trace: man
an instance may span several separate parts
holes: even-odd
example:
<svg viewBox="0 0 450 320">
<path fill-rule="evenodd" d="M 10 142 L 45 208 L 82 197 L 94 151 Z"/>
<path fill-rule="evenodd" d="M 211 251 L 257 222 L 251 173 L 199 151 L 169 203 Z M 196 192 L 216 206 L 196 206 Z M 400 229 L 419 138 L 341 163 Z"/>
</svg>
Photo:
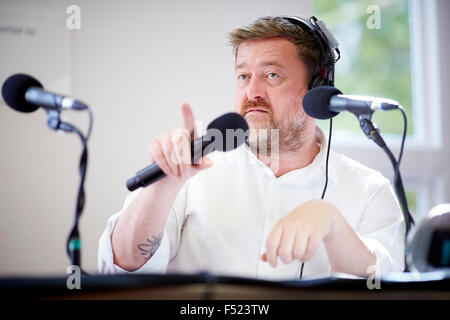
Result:
<svg viewBox="0 0 450 320">
<path fill-rule="evenodd" d="M 215 152 L 203 158 L 201 163 L 193 165 L 180 160 L 190 159 L 189 144 L 193 136 L 194 117 L 188 104 L 182 106 L 184 126 L 162 135 L 153 141 L 150 148 L 151 161 L 155 161 L 168 177 L 129 195 L 122 210 L 110 218 L 99 243 L 99 268 L 101 273 L 162 273 L 166 272 L 191 273 L 206 271 L 222 274 L 264 279 L 298 279 L 304 262 L 303 276 L 326 275 L 333 271 L 366 276 L 372 272 L 403 271 L 403 218 L 389 181 L 376 172 L 344 156 L 331 152 L 329 160 L 329 181 L 324 200 L 320 200 L 324 183 L 327 142 L 323 133 L 303 110 L 302 101 L 312 78 L 321 74 L 322 66 L 317 41 L 299 27 L 280 17 L 265 17 L 246 27 L 234 30 L 230 35 L 230 41 L 235 50 L 236 92 L 236 111 L 245 117 L 250 127 L 249 143 L 227 153 Z M 278 133 L 279 143 L 260 149 L 258 145 L 262 131 Z"/>
</svg>

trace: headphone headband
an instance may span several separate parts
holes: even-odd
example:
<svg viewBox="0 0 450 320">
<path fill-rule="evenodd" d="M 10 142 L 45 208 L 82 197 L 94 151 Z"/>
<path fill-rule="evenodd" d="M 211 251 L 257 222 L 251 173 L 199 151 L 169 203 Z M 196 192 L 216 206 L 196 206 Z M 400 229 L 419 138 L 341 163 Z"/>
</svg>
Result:
<svg viewBox="0 0 450 320">
<path fill-rule="evenodd" d="M 303 18 L 295 16 L 282 16 L 280 17 L 299 27 L 314 37 L 317 41 L 320 47 L 323 70 L 323 75 L 319 78 L 313 78 L 310 84 L 310 89 L 317 86 L 324 85 L 329 85 L 334 86 L 334 75 L 335 63 L 340 59 L 340 52 L 338 48 L 339 44 L 335 38 L 327 28 L 324 22 L 319 20 L 315 16 L 310 17 L 309 21 Z M 337 57 L 336 59 L 333 52 L 336 52 Z"/>
</svg>

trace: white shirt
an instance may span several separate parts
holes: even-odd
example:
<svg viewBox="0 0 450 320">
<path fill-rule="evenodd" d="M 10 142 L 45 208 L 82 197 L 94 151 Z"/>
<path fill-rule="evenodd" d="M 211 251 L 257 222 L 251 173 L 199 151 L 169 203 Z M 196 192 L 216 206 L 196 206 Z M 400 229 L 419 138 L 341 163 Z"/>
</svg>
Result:
<svg viewBox="0 0 450 320">
<path fill-rule="evenodd" d="M 244 144 L 235 150 L 227 152 L 213 152 L 209 156 L 213 161 L 213 167 L 202 171 L 187 181 L 178 195 L 169 214 L 160 246 L 152 257 L 136 272 L 128 272 L 114 264 L 110 238 L 117 219 L 132 201 L 139 191 L 135 191 L 128 196 L 122 209 L 108 220 L 106 228 L 99 241 L 98 262 L 100 274 L 127 273 L 195 273 L 205 271 L 217 274 L 271 280 L 298 280 L 301 264 L 298 260 L 286 265 L 279 259 L 276 269 L 261 260 L 261 256 L 266 250 L 265 246 L 266 240 L 278 220 L 302 203 L 312 199 L 320 199 L 324 185 L 327 142 L 322 131 L 317 129 L 320 151 L 311 164 L 301 169 L 294 170 L 276 178 L 271 169 L 257 159 L 248 146 Z M 351 227 L 355 230 L 367 247 L 375 253 L 377 260 L 377 273 L 398 272 L 404 269 L 404 247 L 403 218 L 393 190 L 388 180 L 378 172 L 368 168 L 349 158 L 334 152 L 329 153 L 329 180 L 324 200 L 334 204 Z M 329 275 L 331 268 L 323 243 L 315 254 L 304 266 L 303 277 Z M 348 256 L 355 253 L 342 249 Z"/>
</svg>

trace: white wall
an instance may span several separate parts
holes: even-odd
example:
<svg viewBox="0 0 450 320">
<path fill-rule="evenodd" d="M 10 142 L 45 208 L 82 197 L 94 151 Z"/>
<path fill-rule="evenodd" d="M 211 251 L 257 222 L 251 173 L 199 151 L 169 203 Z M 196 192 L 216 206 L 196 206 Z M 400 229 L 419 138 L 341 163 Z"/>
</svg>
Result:
<svg viewBox="0 0 450 320">
<path fill-rule="evenodd" d="M 47 89 L 71 94 L 90 104 L 94 114 L 94 129 L 89 145 L 89 162 L 86 186 L 87 201 L 80 227 L 83 247 L 82 264 L 88 272 L 97 273 L 97 242 L 105 226 L 107 218 L 120 208 L 127 193 L 124 181 L 147 163 L 147 151 L 149 142 L 160 133 L 180 125 L 181 117 L 179 111 L 182 102 L 190 102 L 196 116 L 206 124 L 216 116 L 233 109 L 234 101 L 233 56 L 226 42 L 226 33 L 235 27 L 249 23 L 255 18 L 264 15 L 295 14 L 309 16 L 311 11 L 310 0 L 192 1 L 61 1 L 3 0 L 0 4 L 0 23 L 15 17 L 23 17 L 24 12 L 51 13 L 48 18 L 42 19 L 44 26 L 55 22 L 53 44 L 44 42 L 14 53 L 7 59 L 0 59 L 0 79 L 2 83 L 9 74 L 19 71 L 33 73 Z M 45 113 L 41 110 L 31 114 L 20 114 L 0 103 L 0 275 L 23 274 L 33 275 L 52 274 L 64 274 L 69 262 L 65 252 L 65 242 L 72 222 L 78 181 L 78 161 L 81 148 L 77 137 L 57 134 L 46 127 Z M 81 30 L 67 30 L 65 22 L 67 18 L 66 9 L 72 3 L 81 7 Z M 71 121 L 82 126 L 86 124 L 85 117 L 71 113 L 67 115 Z M 70 77 L 61 79 L 55 76 L 62 71 Z M 20 65 L 20 70 L 11 70 L 15 63 Z M 0 46 L 3 51 L 2 37 L 0 33 Z M 22 66 L 23 61 L 31 62 Z"/>
</svg>

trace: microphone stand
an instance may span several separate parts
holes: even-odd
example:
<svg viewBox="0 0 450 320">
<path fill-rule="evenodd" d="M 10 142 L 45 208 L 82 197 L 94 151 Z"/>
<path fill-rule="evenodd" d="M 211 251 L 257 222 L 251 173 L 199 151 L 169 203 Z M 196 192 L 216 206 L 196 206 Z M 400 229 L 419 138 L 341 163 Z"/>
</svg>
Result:
<svg viewBox="0 0 450 320">
<path fill-rule="evenodd" d="M 360 127 L 367 137 L 376 143 L 380 147 L 384 150 L 392 164 L 394 171 L 394 186 L 396 193 L 398 199 L 402 208 L 402 212 L 404 217 L 405 223 L 405 243 L 409 232 L 414 221 L 410 213 L 407 202 L 403 184 L 400 172 L 399 163 L 401 156 L 401 154 L 398 161 L 394 156 L 391 151 L 386 144 L 379 132 L 379 128 L 371 121 L 372 113 L 368 114 L 367 113 L 361 114 L 355 114 L 359 121 Z M 405 271 L 408 271 L 406 261 L 405 257 Z M 406 133 L 406 121 L 405 125 L 404 136 Z"/>
<path fill-rule="evenodd" d="M 401 176 L 397 161 L 391 151 L 387 146 L 384 140 L 379 133 L 379 130 L 375 124 L 371 120 L 364 116 L 360 116 L 359 119 L 361 128 L 368 138 L 372 140 L 385 151 L 390 160 L 392 165 L 394 169 L 395 176 L 394 177 L 394 186 L 402 208 L 406 226 L 406 236 L 410 230 L 411 226 L 414 222 L 407 205 L 406 197 Z"/>
<path fill-rule="evenodd" d="M 47 123 L 50 128 L 56 130 L 60 130 L 71 133 L 76 133 L 79 137 L 82 143 L 82 151 L 79 164 L 80 180 L 75 210 L 75 219 L 66 244 L 66 250 L 72 265 L 79 266 L 81 274 L 86 274 L 81 267 L 81 244 L 78 225 L 84 207 L 85 201 L 84 183 L 85 181 L 88 157 L 87 141 L 89 139 L 92 127 L 93 117 L 89 108 L 86 108 L 89 115 L 89 128 L 85 137 L 78 128 L 69 123 L 62 121 L 60 117 L 60 110 L 46 110 L 47 116 Z"/>
</svg>

